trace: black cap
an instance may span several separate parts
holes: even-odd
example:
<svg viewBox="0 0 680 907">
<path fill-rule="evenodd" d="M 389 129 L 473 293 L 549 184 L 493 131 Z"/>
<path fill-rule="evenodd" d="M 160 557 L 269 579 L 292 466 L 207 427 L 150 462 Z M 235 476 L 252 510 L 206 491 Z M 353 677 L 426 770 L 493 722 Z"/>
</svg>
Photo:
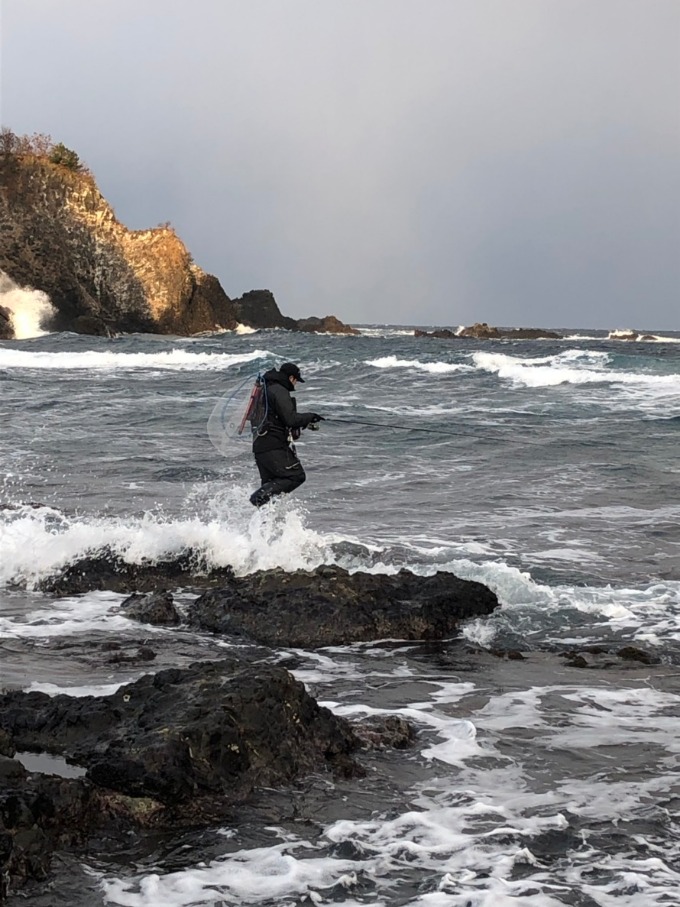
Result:
<svg viewBox="0 0 680 907">
<path fill-rule="evenodd" d="M 287 376 L 296 378 L 298 382 L 305 383 L 301 375 L 299 367 L 295 364 L 291 362 L 286 362 L 280 366 L 279 371 Z"/>
</svg>

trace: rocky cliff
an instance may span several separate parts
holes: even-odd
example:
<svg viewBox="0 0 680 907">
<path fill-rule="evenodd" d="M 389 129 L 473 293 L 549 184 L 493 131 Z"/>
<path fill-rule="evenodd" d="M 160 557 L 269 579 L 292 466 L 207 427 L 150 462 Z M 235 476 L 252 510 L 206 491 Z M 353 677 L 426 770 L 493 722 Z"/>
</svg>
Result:
<svg viewBox="0 0 680 907">
<path fill-rule="evenodd" d="M 325 329 L 326 319 L 304 319 L 301 323 L 282 315 L 270 290 L 254 290 L 239 299 L 231 300 L 218 281 L 195 264 L 188 250 L 170 225 L 133 232 L 120 223 L 89 173 L 55 163 L 46 155 L 0 152 L 0 270 L 18 285 L 47 293 L 54 309 L 45 328 L 93 334 L 136 332 L 191 334 L 218 329 L 234 329 L 240 323 L 256 328 L 283 327 L 293 330 L 328 330 L 354 334 L 353 329 L 338 322 Z M 0 337 L 12 337 L 11 312 L 0 310 Z"/>
</svg>

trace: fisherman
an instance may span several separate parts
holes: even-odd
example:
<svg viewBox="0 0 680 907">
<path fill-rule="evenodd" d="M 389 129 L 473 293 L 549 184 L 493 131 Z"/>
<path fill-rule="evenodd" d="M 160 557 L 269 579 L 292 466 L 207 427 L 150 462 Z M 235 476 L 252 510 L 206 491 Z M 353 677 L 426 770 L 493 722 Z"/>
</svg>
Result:
<svg viewBox="0 0 680 907">
<path fill-rule="evenodd" d="M 305 481 L 306 476 L 292 442 L 300 438 L 301 430 L 322 421 L 323 417 L 315 413 L 298 413 L 295 399 L 291 395 L 298 383 L 304 383 L 298 365 L 288 361 L 276 369 L 271 369 L 264 374 L 266 401 L 266 417 L 254 436 L 253 451 L 262 486 L 251 495 L 250 502 L 259 508 L 276 495 L 291 492 Z"/>
</svg>

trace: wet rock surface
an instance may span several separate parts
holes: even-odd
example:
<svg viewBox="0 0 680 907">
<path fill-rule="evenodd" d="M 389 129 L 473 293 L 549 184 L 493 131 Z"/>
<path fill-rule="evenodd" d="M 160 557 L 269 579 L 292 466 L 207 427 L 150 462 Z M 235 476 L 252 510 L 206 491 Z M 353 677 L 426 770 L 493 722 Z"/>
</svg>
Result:
<svg viewBox="0 0 680 907">
<path fill-rule="evenodd" d="M 146 592 L 163 594 L 168 587 L 189 586 L 193 588 L 204 588 L 224 582 L 234 574 L 230 567 L 208 570 L 197 553 L 189 551 L 183 556 L 169 560 L 137 564 L 132 564 L 106 550 L 88 558 L 84 558 L 70 565 L 61 573 L 43 581 L 40 586 L 40 590 L 62 596 L 80 594 L 95 590 L 105 590 L 117 592 L 142 593 Z"/>
<path fill-rule="evenodd" d="M 0 695 L 0 878 L 5 879 L 0 900 L 27 880 L 46 878 L 53 848 L 75 845 L 98 829 L 113 826 L 119 829 L 154 826 L 199 825 L 215 819 L 258 788 L 284 785 L 309 772 L 331 770 L 346 779 L 364 774 L 351 755 L 361 744 L 348 722 L 319 706 L 292 675 L 282 667 L 250 665 L 234 658 L 144 676 L 107 697 L 50 695 L 39 692 L 10 691 Z M 80 766 L 87 776 L 77 779 L 32 773 L 13 757 L 16 752 L 39 753 L 62 759 L 65 767 Z"/>
<path fill-rule="evenodd" d="M 190 626 L 229 636 L 243 636 L 265 645 L 309 648 L 385 639 L 422 640 L 442 639 L 455 634 L 462 620 L 490 614 L 499 604 L 495 594 L 480 583 L 463 580 L 447 572 L 424 577 L 404 570 L 393 576 L 359 573 L 351 574 L 339 567 L 322 567 L 310 572 L 300 571 L 289 573 L 279 570 L 264 571 L 244 577 L 231 577 L 227 583 L 200 596 L 187 610 Z"/>
</svg>

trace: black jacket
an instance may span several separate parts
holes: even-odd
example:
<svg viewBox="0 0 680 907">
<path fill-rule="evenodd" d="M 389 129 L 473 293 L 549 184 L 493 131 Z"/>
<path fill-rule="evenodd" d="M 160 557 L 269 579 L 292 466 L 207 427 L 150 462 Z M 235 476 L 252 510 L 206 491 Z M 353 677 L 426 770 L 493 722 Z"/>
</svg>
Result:
<svg viewBox="0 0 680 907">
<path fill-rule="evenodd" d="M 267 415 L 263 424 L 253 441 L 253 453 L 261 453 L 277 449 L 286 449 L 289 445 L 289 432 L 293 429 L 299 429 L 306 428 L 314 418 L 314 413 L 298 413 L 296 407 L 296 401 L 291 395 L 292 388 L 288 376 L 276 370 L 272 369 L 263 376 L 265 380 L 267 400 Z"/>
</svg>

